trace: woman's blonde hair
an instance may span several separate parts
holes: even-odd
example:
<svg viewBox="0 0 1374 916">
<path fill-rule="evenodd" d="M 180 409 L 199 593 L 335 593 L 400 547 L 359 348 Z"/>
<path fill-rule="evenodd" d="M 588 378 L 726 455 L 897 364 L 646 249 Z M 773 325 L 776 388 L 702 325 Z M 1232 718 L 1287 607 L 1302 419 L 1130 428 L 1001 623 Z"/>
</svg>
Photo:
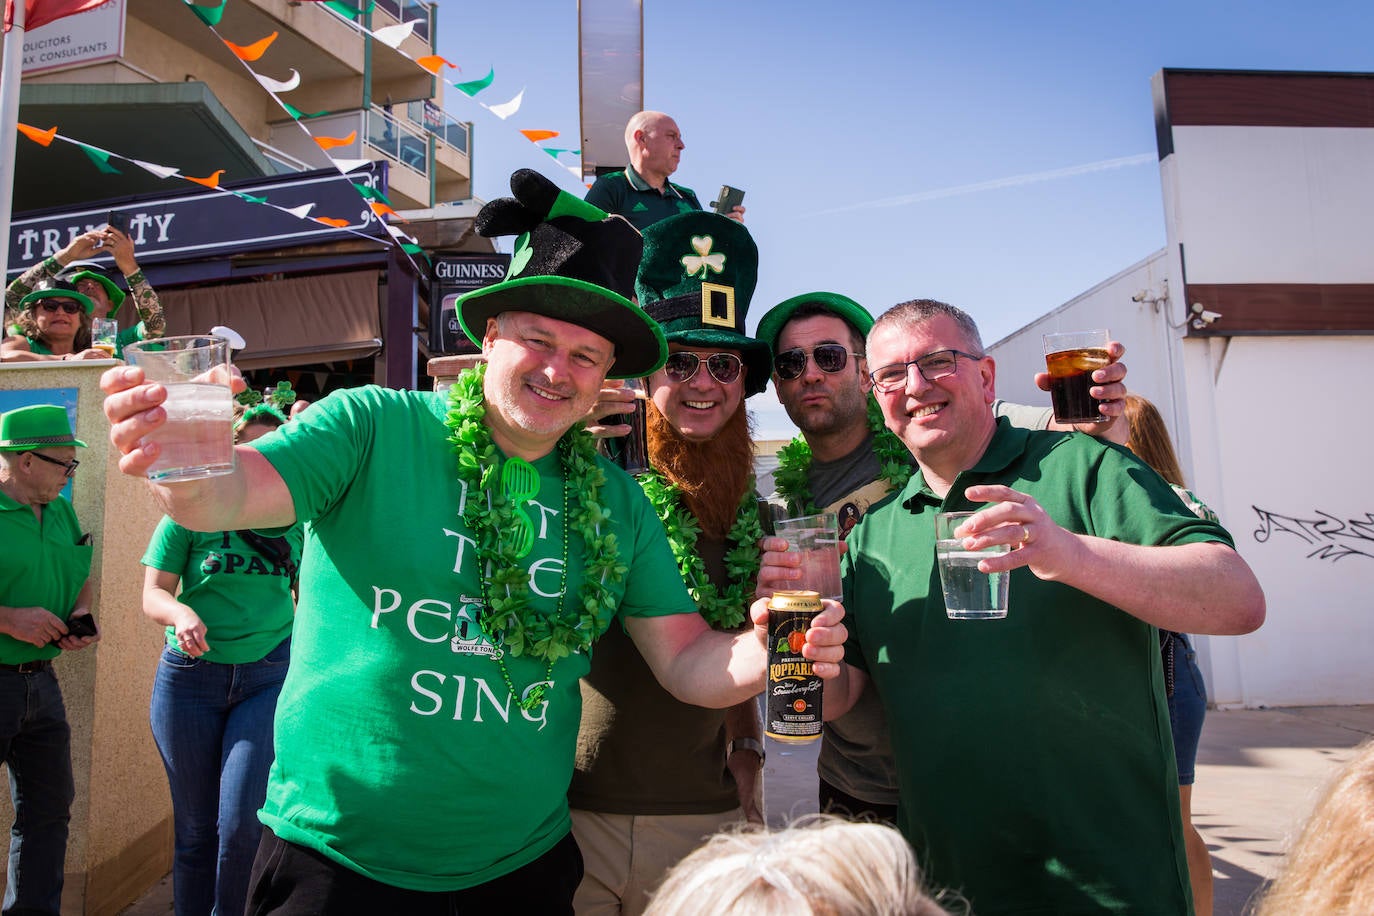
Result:
<svg viewBox="0 0 1374 916">
<path fill-rule="evenodd" d="M 1128 393 L 1125 398 L 1124 418 L 1129 422 L 1128 438 L 1125 445 L 1169 483 L 1179 487 L 1187 487 L 1167 428 L 1159 411 L 1148 399 L 1133 393 Z"/>
<path fill-rule="evenodd" d="M 1254 916 L 1367 916 L 1374 913 L 1374 739 L 1361 744 L 1355 755 L 1331 781 L 1289 853 L 1281 873 L 1261 899 Z"/>
<path fill-rule="evenodd" d="M 874 823 L 851 822 L 819 814 L 779 831 L 751 828 L 717 834 L 672 869 L 646 909 L 645 916 L 721 916 L 728 913 L 761 916 L 948 916 L 948 912 L 924 892 L 914 855 L 902 835 L 890 826 Z"/>
</svg>

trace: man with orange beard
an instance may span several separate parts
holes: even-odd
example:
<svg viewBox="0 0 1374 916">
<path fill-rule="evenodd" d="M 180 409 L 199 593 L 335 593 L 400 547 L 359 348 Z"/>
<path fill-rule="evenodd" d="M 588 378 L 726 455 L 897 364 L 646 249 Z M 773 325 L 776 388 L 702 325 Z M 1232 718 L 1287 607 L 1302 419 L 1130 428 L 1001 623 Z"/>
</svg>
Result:
<svg viewBox="0 0 1374 916">
<path fill-rule="evenodd" d="M 670 350 L 666 365 L 649 377 L 647 412 L 649 470 L 637 478 L 664 525 L 680 571 L 703 617 L 714 628 L 733 632 L 745 624 L 758 573 L 760 529 L 753 474 L 753 450 L 745 398 L 764 391 L 772 365 L 769 346 L 742 333 L 757 274 L 757 248 L 743 225 L 715 214 L 699 212 L 670 217 L 647 228 L 636 288 L 641 307 L 663 326 Z M 666 871 L 722 827 L 744 819 L 762 821 L 756 794 L 764 755 L 757 706 L 752 700 L 722 711 L 687 705 L 660 687 L 630 639 L 614 627 L 599 644 L 582 684 L 583 708 L 576 767 L 570 792 L 574 833 L 583 852 L 586 872 L 574 902 L 579 916 L 641 913 Z M 630 397 L 624 388 L 605 391 L 599 414 L 625 406 Z"/>
</svg>

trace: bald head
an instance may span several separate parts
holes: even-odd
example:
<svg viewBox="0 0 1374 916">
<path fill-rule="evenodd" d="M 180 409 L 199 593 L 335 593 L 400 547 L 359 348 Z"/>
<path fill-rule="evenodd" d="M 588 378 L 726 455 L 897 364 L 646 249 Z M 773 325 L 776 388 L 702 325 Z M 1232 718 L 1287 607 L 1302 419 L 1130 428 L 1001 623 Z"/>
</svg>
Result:
<svg viewBox="0 0 1374 916">
<path fill-rule="evenodd" d="M 625 140 L 630 162 L 636 173 L 652 186 L 661 190 L 668 179 L 677 169 L 681 151 L 685 148 L 676 122 L 664 112 L 646 110 L 636 113 L 626 125 Z"/>
</svg>

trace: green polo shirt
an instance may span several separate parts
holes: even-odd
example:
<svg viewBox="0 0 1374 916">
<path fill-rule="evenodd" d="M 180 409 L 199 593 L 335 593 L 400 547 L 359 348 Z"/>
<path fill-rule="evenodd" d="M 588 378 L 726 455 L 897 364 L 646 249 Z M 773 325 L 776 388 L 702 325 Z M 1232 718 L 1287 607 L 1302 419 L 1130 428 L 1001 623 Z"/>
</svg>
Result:
<svg viewBox="0 0 1374 916">
<path fill-rule="evenodd" d="M 71 504 L 60 496 L 44 507 L 41 522 L 30 507 L 0 493 L 0 593 L 0 605 L 11 607 L 43 607 L 65 621 L 90 574 L 93 552 L 92 545 L 79 543 L 82 533 Z M 60 651 L 55 645 L 39 647 L 0 633 L 0 664 L 14 665 L 57 656 Z"/>
<path fill-rule="evenodd" d="M 903 492 L 872 508 L 850 535 L 844 561 L 846 606 L 851 612 L 846 660 L 868 672 L 888 711 L 901 784 L 899 826 L 915 848 L 931 885 L 961 891 L 978 914 L 1182 914 L 1191 911 L 1175 766 L 1155 627 L 1074 588 L 1041 580 L 1024 567 L 1011 573 L 1008 618 L 991 622 L 947 619 L 935 559 L 933 516 L 937 511 L 981 508 L 962 495 L 973 484 L 1000 483 L 1033 496 L 1056 522 L 1074 532 L 1150 546 L 1231 540 L 1224 528 L 1191 514 L 1161 477 L 1125 450 L 1078 433 L 1022 431 L 1001 420 L 983 458 L 958 476 L 944 501 L 930 490 L 918 469 Z"/>
<path fill-rule="evenodd" d="M 624 170 L 608 173 L 598 178 L 587 193 L 585 200 L 609 213 L 622 215 L 641 232 L 649 226 L 665 218 L 686 212 L 703 210 L 694 190 L 666 181 L 664 190 L 660 191 L 652 187 L 628 165 Z"/>
</svg>

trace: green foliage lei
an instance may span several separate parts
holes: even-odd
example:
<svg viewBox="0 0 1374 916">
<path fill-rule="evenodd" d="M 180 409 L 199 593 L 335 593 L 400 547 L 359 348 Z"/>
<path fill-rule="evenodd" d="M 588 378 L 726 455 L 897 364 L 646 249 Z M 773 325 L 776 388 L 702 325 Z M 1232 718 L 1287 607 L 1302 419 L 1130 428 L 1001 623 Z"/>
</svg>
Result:
<svg viewBox="0 0 1374 916">
<path fill-rule="evenodd" d="M 776 452 L 779 464 L 774 474 L 775 487 L 788 503 L 791 511 L 799 516 L 817 513 L 821 510 L 813 504 L 808 478 L 812 457 L 811 449 L 803 437 L 799 436 Z M 868 427 L 874 434 L 873 449 L 879 460 L 880 466 L 879 476 L 888 483 L 891 490 L 900 490 L 907 484 L 912 472 L 910 452 L 897 436 L 887 429 L 881 410 L 875 399 L 870 396 L 867 400 L 866 418 Z"/>
<path fill-rule="evenodd" d="M 493 643 L 514 656 L 526 655 L 547 661 L 546 682 L 557 659 L 587 650 L 612 617 L 617 603 L 609 585 L 620 582 L 626 573 L 615 533 L 600 533 L 611 513 L 597 501 L 606 477 L 598 465 L 593 437 L 578 425 L 559 439 L 557 447 L 564 479 L 563 581 L 556 613 L 540 612 L 530 606 L 529 570 L 520 563 L 511 540 L 500 535 L 514 527 L 514 508 L 499 484 L 502 463 L 484 417 L 483 383 L 485 363 L 463 372 L 450 389 L 446 422 L 457 461 L 457 476 L 468 488 L 463 520 L 476 542 L 482 579 L 483 605 L 477 624 Z M 569 529 L 581 536 L 585 554 L 581 589 L 571 607 L 566 606 Z M 531 710 L 542 700 L 546 687 L 540 683 L 519 704 Z M 510 691 L 518 698 L 501 654 L 496 659 Z"/>
<path fill-rule="evenodd" d="M 752 476 L 741 500 L 736 520 L 727 535 L 728 547 L 724 559 L 729 585 L 722 591 L 710 581 L 705 565 L 695 548 L 701 530 L 697 520 L 682 505 L 680 489 L 653 471 L 637 478 L 663 524 L 678 569 L 703 618 L 715 629 L 734 629 L 745 621 L 747 608 L 753 596 L 761 561 L 758 543 L 763 534 L 759 519 Z"/>
</svg>

